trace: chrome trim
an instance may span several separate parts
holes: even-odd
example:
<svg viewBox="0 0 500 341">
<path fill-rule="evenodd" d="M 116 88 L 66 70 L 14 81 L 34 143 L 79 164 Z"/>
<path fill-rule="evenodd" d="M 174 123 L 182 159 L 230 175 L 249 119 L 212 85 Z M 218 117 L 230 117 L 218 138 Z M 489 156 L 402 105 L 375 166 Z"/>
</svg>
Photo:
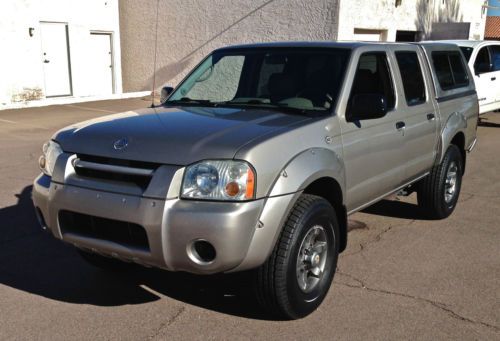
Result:
<svg viewBox="0 0 500 341">
<path fill-rule="evenodd" d="M 75 158 L 72 163 L 74 168 L 92 169 L 93 170 L 109 172 L 129 175 L 142 176 L 150 176 L 154 173 L 154 169 L 145 169 L 114 165 L 102 164 L 85 161 L 79 160 L 81 159 Z"/>
</svg>

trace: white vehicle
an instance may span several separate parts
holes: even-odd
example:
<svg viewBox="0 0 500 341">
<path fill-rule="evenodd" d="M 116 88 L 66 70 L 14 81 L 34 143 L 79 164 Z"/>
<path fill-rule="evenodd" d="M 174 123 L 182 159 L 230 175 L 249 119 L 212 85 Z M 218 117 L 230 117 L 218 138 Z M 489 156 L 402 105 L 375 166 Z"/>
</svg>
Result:
<svg viewBox="0 0 500 341">
<path fill-rule="evenodd" d="M 500 41 L 480 41 L 456 40 L 447 42 L 456 43 L 461 49 L 468 63 L 470 69 L 473 74 L 479 101 L 481 115 L 487 112 L 500 109 Z"/>
</svg>

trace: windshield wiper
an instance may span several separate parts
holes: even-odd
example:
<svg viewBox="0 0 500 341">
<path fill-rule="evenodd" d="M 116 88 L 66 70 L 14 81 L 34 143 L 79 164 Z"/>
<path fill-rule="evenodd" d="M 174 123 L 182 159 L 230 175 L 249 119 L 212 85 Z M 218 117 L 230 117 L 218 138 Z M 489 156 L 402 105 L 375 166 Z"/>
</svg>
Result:
<svg viewBox="0 0 500 341">
<path fill-rule="evenodd" d="M 301 108 L 290 106 L 286 103 L 269 103 L 269 101 L 257 99 L 253 99 L 245 101 L 232 101 L 220 102 L 219 105 L 240 106 L 248 106 L 252 108 L 264 110 L 275 110 L 282 111 L 290 113 L 305 115 L 309 115 L 313 109 L 309 110 L 310 109 Z"/>
<path fill-rule="evenodd" d="M 196 99 L 192 99 L 188 97 L 182 97 L 182 98 L 175 100 L 169 100 L 164 103 L 165 105 L 172 104 L 187 104 L 191 105 L 191 104 L 211 106 L 217 106 L 218 103 L 210 101 L 211 100 Z"/>
</svg>

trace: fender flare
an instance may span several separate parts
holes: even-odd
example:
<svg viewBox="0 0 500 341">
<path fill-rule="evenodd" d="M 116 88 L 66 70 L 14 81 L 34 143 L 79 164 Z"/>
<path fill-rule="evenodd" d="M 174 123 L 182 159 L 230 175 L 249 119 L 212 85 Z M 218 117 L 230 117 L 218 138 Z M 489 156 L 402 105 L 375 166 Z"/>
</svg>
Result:
<svg viewBox="0 0 500 341">
<path fill-rule="evenodd" d="M 309 185 L 316 180 L 325 177 L 334 179 L 340 186 L 342 193 L 342 198 L 345 198 L 345 169 L 344 164 L 340 157 L 333 151 L 325 148 L 311 148 L 296 155 L 281 171 L 270 190 L 267 197 L 272 197 L 302 191 Z"/>
<path fill-rule="evenodd" d="M 466 117 L 462 114 L 457 112 L 453 112 L 448 118 L 442 129 L 440 133 L 440 137 L 437 149 L 436 161 L 435 164 L 440 164 L 445 153 L 453 138 L 460 132 L 465 135 L 465 131 L 467 127 L 467 121 Z"/>
<path fill-rule="evenodd" d="M 341 188 L 343 201 L 345 188 L 345 169 L 343 163 L 336 153 L 326 148 L 311 148 L 298 154 L 283 168 L 272 186 L 263 209 L 259 216 L 258 225 L 253 236 L 244 260 L 235 268 L 228 272 L 241 271 L 256 268 L 265 262 L 271 253 L 279 237 L 283 225 L 295 203 L 304 190 L 317 179 L 328 177 L 337 181 Z M 344 231 L 347 235 L 347 225 Z"/>
</svg>

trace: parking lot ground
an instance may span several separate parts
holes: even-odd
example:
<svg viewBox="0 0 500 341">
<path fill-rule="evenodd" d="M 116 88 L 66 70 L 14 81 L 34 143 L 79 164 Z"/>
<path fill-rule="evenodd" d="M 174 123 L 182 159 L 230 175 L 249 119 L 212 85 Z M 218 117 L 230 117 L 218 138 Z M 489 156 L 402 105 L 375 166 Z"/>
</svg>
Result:
<svg viewBox="0 0 500 341">
<path fill-rule="evenodd" d="M 416 197 L 390 198 L 352 216 L 347 250 L 340 256 L 336 277 L 327 298 L 315 313 L 300 321 L 274 321 L 257 307 L 251 293 L 251 284 L 248 274 L 211 277 L 200 277 L 143 268 L 127 274 L 107 274 L 84 263 L 74 249 L 44 234 L 37 225 L 31 202 L 31 184 L 38 172 L 37 162 L 42 144 L 58 129 L 77 121 L 148 106 L 148 102 L 141 98 L 5 111 L 0 112 L 0 301 L 0 340 L 17 340 L 118 339 L 122 340 L 173 339 L 205 340 L 210 339 L 304 339 L 324 340 L 365 339 L 396 340 L 405 339 L 500 340 L 500 113 L 488 113 L 478 131 L 478 144 L 469 156 L 459 204 L 451 217 L 440 221 L 425 220 L 416 207 Z"/>
</svg>

